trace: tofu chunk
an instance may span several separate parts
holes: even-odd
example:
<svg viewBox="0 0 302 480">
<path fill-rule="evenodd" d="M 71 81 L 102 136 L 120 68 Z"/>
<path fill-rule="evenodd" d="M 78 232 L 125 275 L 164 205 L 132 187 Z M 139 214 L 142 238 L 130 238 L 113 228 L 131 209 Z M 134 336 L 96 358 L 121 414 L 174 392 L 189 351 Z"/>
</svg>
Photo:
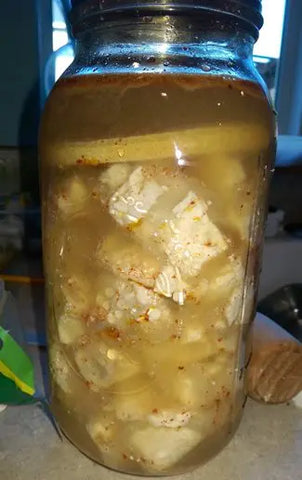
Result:
<svg viewBox="0 0 302 480">
<path fill-rule="evenodd" d="M 226 297 L 226 304 L 224 310 L 225 317 L 228 327 L 239 320 L 239 316 L 242 305 L 244 284 L 245 270 L 241 261 L 230 256 L 227 264 L 219 271 L 219 275 L 209 283 L 209 287 L 206 295 L 210 295 L 214 298 L 215 296 Z"/>
<path fill-rule="evenodd" d="M 132 421 L 137 421 L 146 419 L 148 414 L 152 409 L 152 391 L 147 387 L 142 390 L 138 391 L 134 393 L 128 393 L 127 395 L 119 394 L 115 395 L 112 404 L 116 417 L 120 420 L 125 422 Z"/>
<path fill-rule="evenodd" d="M 173 383 L 172 391 L 172 395 L 180 401 L 184 408 L 188 408 L 197 409 L 199 408 L 201 403 L 200 392 L 196 384 L 194 384 L 195 378 L 186 372 L 180 372 Z"/>
<path fill-rule="evenodd" d="M 74 316 L 81 316 L 89 307 L 91 300 L 91 290 L 84 276 L 76 275 L 72 275 L 62 282 L 60 291 L 63 293 L 64 311 L 71 313 Z"/>
<path fill-rule="evenodd" d="M 244 279 L 244 266 L 240 260 L 236 259 L 232 256 L 229 256 L 228 263 L 224 265 L 220 270 L 219 268 L 218 274 L 210 283 L 210 288 L 214 290 L 219 289 L 227 289 L 243 283 Z"/>
<path fill-rule="evenodd" d="M 102 282 L 100 279 L 100 292 L 97 296 L 98 305 L 102 308 L 107 310 L 107 322 L 116 327 L 129 337 L 133 338 L 144 335 L 148 336 L 148 341 L 153 342 L 162 341 L 170 337 L 175 332 L 175 323 L 167 301 L 153 291 L 131 281 L 125 281 L 115 278 L 112 283 L 110 289 L 106 289 L 102 292 Z"/>
<path fill-rule="evenodd" d="M 189 277 L 198 275 L 204 263 L 223 252 L 227 248 L 227 244 L 223 236 L 215 225 L 212 223 L 207 214 L 207 204 L 198 198 L 194 192 L 190 191 L 186 197 L 173 209 L 173 218 L 168 222 L 163 229 L 163 236 L 166 241 L 164 248 L 171 264 L 180 269 L 180 274 Z"/>
<path fill-rule="evenodd" d="M 162 471 L 172 466 L 178 462 L 200 442 L 201 438 L 201 434 L 198 432 L 185 427 L 176 429 L 170 428 L 155 428 L 150 426 L 150 427 L 135 431 L 129 441 L 130 445 L 134 450 L 136 455 L 145 459 L 146 462 L 150 464 L 150 467 L 156 471 Z"/>
<path fill-rule="evenodd" d="M 234 290 L 242 287 L 244 280 L 244 268 L 241 261 L 239 259 L 235 259 L 233 256 L 229 256 L 221 266 L 217 266 L 204 278 L 199 279 L 195 286 L 188 286 L 187 290 L 189 298 L 196 302 L 202 299 L 202 297 L 214 300 L 216 298 L 222 299 L 226 297 L 230 298 L 234 291 Z"/>
<path fill-rule="evenodd" d="M 232 293 L 228 302 L 225 309 L 225 315 L 229 326 L 238 321 L 239 321 L 239 315 L 242 307 L 243 299 L 243 285 L 234 289 L 233 293 Z"/>
<path fill-rule="evenodd" d="M 100 246 L 97 254 L 99 261 L 116 275 L 120 276 L 125 279 L 130 280 L 145 287 L 154 289 L 154 292 L 169 298 L 173 298 L 173 300 L 181 305 L 184 303 L 185 299 L 186 284 L 182 279 L 178 268 L 168 265 L 162 267 L 156 257 L 151 255 L 147 250 L 143 249 L 141 245 L 134 240 L 130 240 L 116 235 L 110 235 Z"/>
<path fill-rule="evenodd" d="M 189 325 L 185 323 L 183 326 L 181 337 L 181 342 L 186 343 L 193 343 L 206 340 L 205 339 L 205 329 L 202 323 L 202 322 L 197 323 Z"/>
<path fill-rule="evenodd" d="M 133 171 L 128 179 L 111 197 L 109 203 L 109 212 L 120 225 L 125 226 L 138 223 L 145 216 L 156 201 L 164 193 L 164 188 L 158 184 L 155 180 L 145 177 L 143 167 L 138 167 Z"/>
<path fill-rule="evenodd" d="M 65 183 L 59 192 L 57 196 L 57 205 L 60 213 L 65 216 L 69 216 L 80 213 L 85 207 L 89 198 L 89 192 L 87 187 L 82 180 L 75 176 L 65 182 Z"/>
<path fill-rule="evenodd" d="M 233 365 L 232 363 L 228 366 L 225 360 L 227 355 L 223 355 L 220 361 L 219 353 L 206 362 L 198 364 L 193 364 L 189 365 L 177 373 L 171 384 L 170 393 L 172 398 L 177 400 L 181 405 L 183 409 L 188 411 L 193 410 L 197 411 L 201 408 L 211 408 L 218 400 L 223 400 L 231 388 Z"/>
<path fill-rule="evenodd" d="M 116 280 L 112 290 L 112 295 L 109 302 L 102 304 L 108 308 L 107 322 L 120 327 L 125 327 L 129 322 L 134 321 L 139 322 L 144 320 L 144 317 L 148 317 L 148 321 L 155 321 L 160 318 L 161 315 L 169 313 L 163 311 L 163 304 L 161 298 L 149 289 L 130 281 Z M 98 295 L 99 301 L 101 301 Z"/>
<path fill-rule="evenodd" d="M 115 425 L 114 418 L 108 414 L 107 415 L 104 413 L 92 418 L 86 425 L 87 430 L 90 436 L 96 445 L 102 450 L 105 444 L 111 440 L 114 435 L 115 431 Z"/>
<path fill-rule="evenodd" d="M 82 319 L 67 313 L 62 315 L 58 318 L 57 323 L 58 335 L 61 343 L 66 344 L 70 344 L 78 340 L 79 337 L 84 334 L 85 330 L 85 326 Z"/>
<path fill-rule="evenodd" d="M 121 164 L 115 164 L 110 166 L 104 170 L 101 174 L 99 178 L 100 191 L 101 201 L 107 202 L 114 192 L 124 184 L 127 180 L 131 172 L 131 168 L 129 164 L 119 163 Z"/>
<path fill-rule="evenodd" d="M 148 420 L 151 425 L 155 427 L 159 427 L 174 428 L 184 427 L 189 421 L 191 417 L 191 413 L 189 411 L 163 410 L 148 415 Z"/>
<path fill-rule="evenodd" d="M 142 349 L 141 353 L 143 361 L 149 371 L 154 372 L 154 377 L 162 382 L 162 386 L 168 389 L 167 385 L 175 379 L 171 377 L 171 372 L 175 371 L 180 373 L 187 372 L 187 370 L 191 364 L 206 362 L 217 351 L 217 347 L 212 340 L 205 337 L 199 342 L 183 343 L 181 339 L 169 339 L 168 341 L 152 345 L 145 345 Z M 198 370 L 197 373 L 202 377 L 203 372 Z M 200 378 L 196 378 L 200 383 Z"/>
<path fill-rule="evenodd" d="M 109 235 L 98 248 L 97 256 L 100 262 L 116 275 L 120 276 L 123 278 L 131 280 L 148 288 L 153 288 L 156 279 L 160 272 L 160 264 L 148 251 L 143 249 L 140 245 L 134 241 L 130 241 L 121 235 Z"/>
<path fill-rule="evenodd" d="M 112 193 L 124 183 L 126 182 L 130 172 L 132 168 L 127 164 L 116 164 L 108 167 L 100 176 L 99 180 L 102 185 L 106 185 L 111 192 Z"/>
<path fill-rule="evenodd" d="M 53 379 L 56 384 L 61 388 L 64 393 L 72 393 L 72 371 L 66 355 L 63 349 L 59 344 L 54 343 L 50 346 L 49 353 L 50 370 Z"/>
<path fill-rule="evenodd" d="M 75 362 L 81 375 L 93 391 L 98 391 L 104 388 L 109 387 L 116 383 L 124 380 L 136 374 L 139 370 L 139 365 L 128 358 L 119 350 L 114 348 L 110 348 L 101 341 L 93 341 L 90 339 L 84 342 L 79 342 L 79 345 L 75 348 L 74 355 Z"/>
</svg>

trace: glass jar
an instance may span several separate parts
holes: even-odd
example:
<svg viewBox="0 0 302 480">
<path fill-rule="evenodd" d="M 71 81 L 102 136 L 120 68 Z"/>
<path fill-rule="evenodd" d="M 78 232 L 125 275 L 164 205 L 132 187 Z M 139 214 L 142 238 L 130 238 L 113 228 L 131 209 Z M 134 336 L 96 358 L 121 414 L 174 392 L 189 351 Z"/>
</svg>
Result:
<svg viewBox="0 0 302 480">
<path fill-rule="evenodd" d="M 53 412 L 64 433 L 82 451 L 97 462 L 124 472 L 147 475 L 177 474 L 193 469 L 218 452 L 228 441 L 238 425 L 246 399 L 245 370 L 249 357 L 249 329 L 254 313 L 268 184 L 275 150 L 275 119 L 264 84 L 253 66 L 252 51 L 262 21 L 259 1 L 184 0 L 180 1 L 91 0 L 77 2 L 71 15 L 76 44 L 76 59 L 55 86 L 46 104 L 41 127 L 40 150 L 42 162 L 44 257 L 48 304 L 50 362 Z"/>
</svg>

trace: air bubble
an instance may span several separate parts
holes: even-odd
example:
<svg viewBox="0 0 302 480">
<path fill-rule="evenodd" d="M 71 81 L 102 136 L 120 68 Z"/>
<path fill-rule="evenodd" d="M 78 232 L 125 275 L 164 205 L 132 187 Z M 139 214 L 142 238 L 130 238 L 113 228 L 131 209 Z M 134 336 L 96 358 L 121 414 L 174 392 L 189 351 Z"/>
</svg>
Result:
<svg viewBox="0 0 302 480">
<path fill-rule="evenodd" d="M 154 55 L 150 55 L 152 56 L 147 57 L 147 62 L 152 63 L 153 63 L 157 60 L 156 59 Z"/>
</svg>

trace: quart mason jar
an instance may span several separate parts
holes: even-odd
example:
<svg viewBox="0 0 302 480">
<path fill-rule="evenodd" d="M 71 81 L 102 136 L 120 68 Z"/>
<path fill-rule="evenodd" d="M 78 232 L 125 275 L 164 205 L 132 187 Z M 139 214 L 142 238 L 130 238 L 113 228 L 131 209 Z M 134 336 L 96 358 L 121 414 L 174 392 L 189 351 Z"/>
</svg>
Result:
<svg viewBox="0 0 302 480">
<path fill-rule="evenodd" d="M 42 122 L 40 144 L 43 203 L 44 257 L 47 292 L 49 346 L 53 412 L 64 433 L 83 452 L 96 461 L 117 470 L 141 475 L 165 475 L 186 472 L 205 462 L 228 442 L 239 422 L 245 402 L 245 369 L 249 360 L 248 333 L 254 313 L 268 184 L 275 150 L 275 119 L 264 84 L 253 66 L 252 49 L 262 23 L 260 2 L 255 0 L 91 0 L 75 2 L 71 16 L 76 45 L 76 59 L 55 86 L 46 105 Z"/>
</svg>

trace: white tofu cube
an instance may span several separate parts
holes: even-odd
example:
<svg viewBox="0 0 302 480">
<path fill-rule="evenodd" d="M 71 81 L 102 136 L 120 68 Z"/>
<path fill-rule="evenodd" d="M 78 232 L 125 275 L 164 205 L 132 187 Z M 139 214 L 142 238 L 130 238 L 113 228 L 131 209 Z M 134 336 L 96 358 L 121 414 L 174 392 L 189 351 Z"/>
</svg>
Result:
<svg viewBox="0 0 302 480">
<path fill-rule="evenodd" d="M 58 208 L 62 215 L 67 216 L 73 215 L 79 213 L 84 209 L 89 198 L 89 191 L 87 187 L 82 180 L 75 176 L 67 181 L 61 189 L 57 197 L 57 204 Z"/>
<path fill-rule="evenodd" d="M 99 391 L 116 383 L 124 380 L 138 373 L 140 369 L 138 364 L 130 360 L 118 350 L 113 348 L 110 348 L 103 343 L 89 340 L 86 342 L 81 342 L 75 350 L 74 356 L 76 364 L 80 373 L 93 391 Z"/>
<path fill-rule="evenodd" d="M 49 353 L 50 369 L 53 379 L 63 391 L 63 392 L 68 393 L 72 393 L 72 372 L 71 367 L 68 361 L 66 354 L 63 349 L 60 345 L 54 343 L 50 346 Z"/>
<path fill-rule="evenodd" d="M 185 324 L 182 331 L 181 337 L 181 341 L 184 343 L 188 343 L 197 342 L 203 340 L 204 340 L 205 336 L 204 328 L 200 325 L 189 326 Z"/>
<path fill-rule="evenodd" d="M 64 300 L 64 310 L 71 313 L 75 316 L 79 316 L 85 312 L 86 312 L 89 307 L 91 299 L 91 290 L 89 287 L 88 283 L 83 276 L 72 275 L 63 282 L 61 286 L 61 290 L 63 294 Z"/>
<path fill-rule="evenodd" d="M 194 192 L 190 191 L 183 201 L 180 202 L 173 210 L 174 217 L 166 223 L 166 227 L 162 230 L 165 241 L 164 249 L 169 259 L 170 263 L 179 269 L 181 275 L 190 277 L 195 276 L 199 273 L 204 263 L 223 252 L 227 248 L 227 244 L 223 236 L 215 225 L 212 223 L 207 214 L 207 204 L 198 198 Z"/>
<path fill-rule="evenodd" d="M 158 428 L 148 427 L 144 429 L 135 431 L 130 439 L 130 446 L 134 449 L 137 456 L 144 458 L 147 463 L 156 471 L 162 471 L 174 465 L 195 447 L 197 446 L 201 439 L 201 434 L 198 432 L 185 427 L 177 429 L 169 428 Z"/>
<path fill-rule="evenodd" d="M 109 323 L 115 324 L 124 328 L 132 320 L 139 322 L 141 317 L 148 314 L 149 309 L 154 308 L 160 300 L 153 291 L 132 282 L 125 282 L 121 280 L 116 282 L 115 287 L 115 294 L 110 303 L 108 318 Z"/>
<path fill-rule="evenodd" d="M 244 277 L 244 268 L 240 260 L 235 259 L 232 255 L 227 259 L 229 260 L 227 264 L 223 266 L 223 268 L 219 270 L 218 275 L 210 284 L 210 288 L 214 290 L 219 289 L 226 289 L 243 283 Z"/>
<path fill-rule="evenodd" d="M 159 263 L 148 251 L 143 249 L 139 244 L 134 241 L 130 242 L 127 238 L 120 235 L 109 235 L 99 247 L 97 254 L 99 261 L 116 275 L 129 279 L 148 288 L 153 288 L 156 279 L 160 272 L 160 267 Z"/>
<path fill-rule="evenodd" d="M 234 289 L 233 293 L 232 293 L 230 298 L 225 309 L 225 315 L 229 326 L 232 326 L 231 325 L 239 320 L 239 314 L 240 314 L 243 302 L 243 285 Z"/>
<path fill-rule="evenodd" d="M 133 171 L 128 179 L 111 197 L 109 203 L 109 212 L 119 224 L 125 226 L 138 223 L 140 219 L 144 218 L 150 209 L 164 191 L 163 187 L 159 185 L 156 181 L 145 176 L 143 167 L 138 167 Z"/>
<path fill-rule="evenodd" d="M 127 334 L 128 337 L 134 338 L 138 335 L 146 335 L 149 341 L 161 341 L 174 333 L 175 327 L 175 323 L 167 301 L 151 290 L 146 288 L 131 281 L 127 282 L 116 278 L 112 286 L 113 293 L 109 300 L 102 291 L 97 297 L 98 304 L 103 308 L 107 310 L 107 322 L 116 327 L 121 331 Z"/>
<path fill-rule="evenodd" d="M 105 188 L 107 192 L 114 193 L 115 190 L 119 188 L 122 184 L 126 182 L 130 172 L 132 168 L 128 164 L 124 164 L 120 163 L 120 164 L 111 165 L 100 175 L 99 179 L 101 187 L 101 192 Z"/>
<path fill-rule="evenodd" d="M 60 339 L 61 343 L 66 344 L 70 344 L 76 341 L 80 336 L 84 334 L 85 330 L 85 326 L 83 321 L 81 318 L 73 316 L 72 314 L 65 313 L 58 318 L 57 323 L 58 334 Z"/>
<path fill-rule="evenodd" d="M 134 393 L 129 393 L 126 395 L 121 394 L 121 395 L 116 394 L 113 399 L 112 405 L 117 418 L 122 421 L 126 422 L 131 421 L 136 421 L 146 419 L 147 415 L 152 409 L 152 393 L 148 387 L 143 390 L 141 390 Z"/>
<path fill-rule="evenodd" d="M 200 407 L 201 403 L 200 388 L 195 384 L 197 378 L 191 375 L 185 371 L 183 371 L 178 374 L 173 383 L 172 388 L 172 394 L 181 404 L 184 408 L 191 409 L 196 409 Z"/>
<path fill-rule="evenodd" d="M 92 439 L 97 445 L 101 449 L 107 442 L 111 440 L 114 435 L 115 431 L 114 419 L 110 416 L 105 414 L 101 414 L 94 418 L 89 421 L 86 426 L 88 432 Z"/>
<path fill-rule="evenodd" d="M 227 262 L 220 267 L 216 267 L 214 275 L 213 273 L 206 279 L 199 280 L 196 286 L 192 286 L 188 287 L 188 295 L 193 301 L 198 301 L 205 296 L 213 298 L 217 296 L 220 298 L 224 296 L 231 295 L 233 290 L 244 284 L 244 269 L 241 261 L 233 258 L 233 256 L 230 256 Z"/>
<path fill-rule="evenodd" d="M 148 415 L 148 420 L 151 425 L 155 427 L 159 427 L 174 428 L 184 427 L 189 421 L 191 417 L 191 413 L 188 411 L 163 410 Z"/>
</svg>

